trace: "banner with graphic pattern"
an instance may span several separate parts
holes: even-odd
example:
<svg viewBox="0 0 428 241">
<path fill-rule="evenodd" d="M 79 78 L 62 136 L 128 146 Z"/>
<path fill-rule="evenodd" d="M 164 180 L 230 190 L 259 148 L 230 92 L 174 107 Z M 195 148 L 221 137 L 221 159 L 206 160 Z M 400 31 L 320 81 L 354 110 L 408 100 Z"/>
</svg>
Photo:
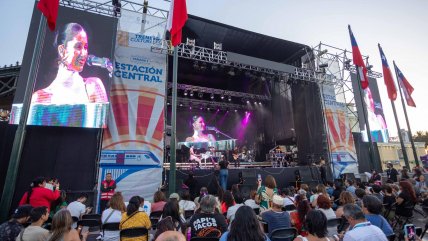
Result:
<svg viewBox="0 0 428 241">
<path fill-rule="evenodd" d="M 328 134 L 328 139 L 331 156 L 331 161 L 333 169 L 333 173 L 336 178 L 341 174 L 346 173 L 351 173 L 358 174 L 358 165 L 357 156 L 348 116 L 347 115 L 347 109 L 344 103 L 338 102 L 336 101 L 336 97 L 333 86 L 324 85 L 323 90 L 324 108 Z"/>
</svg>

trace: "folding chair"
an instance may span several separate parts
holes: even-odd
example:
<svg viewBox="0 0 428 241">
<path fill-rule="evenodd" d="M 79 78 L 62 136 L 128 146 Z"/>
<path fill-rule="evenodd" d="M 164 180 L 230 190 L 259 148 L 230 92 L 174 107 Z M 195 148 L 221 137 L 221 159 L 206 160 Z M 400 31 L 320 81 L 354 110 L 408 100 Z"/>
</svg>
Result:
<svg viewBox="0 0 428 241">
<path fill-rule="evenodd" d="M 327 225 L 328 235 L 331 236 L 332 236 L 338 233 L 338 226 L 340 225 L 342 218 L 333 218 L 335 219 L 331 219 L 327 220 Z"/>
<path fill-rule="evenodd" d="M 97 227 L 99 231 L 101 227 L 101 222 L 99 220 L 93 219 L 83 219 L 78 221 L 77 222 L 77 229 L 80 226 L 85 226 L 89 227 L 89 231 L 94 231 L 97 229 L 92 229 L 96 227 Z"/>
<path fill-rule="evenodd" d="M 193 237 L 189 240 L 192 241 L 219 241 L 219 238 L 211 237 Z"/>
<path fill-rule="evenodd" d="M 152 226 L 153 230 L 155 230 L 157 226 L 157 224 L 159 220 L 162 215 L 163 212 L 161 211 L 154 211 L 156 212 L 151 212 L 150 215 L 150 219 Z"/>
<path fill-rule="evenodd" d="M 296 210 L 296 206 L 292 204 L 291 205 L 287 205 L 282 208 L 283 211 L 291 211 Z"/>
<path fill-rule="evenodd" d="M 92 219 L 99 220 L 101 223 L 101 215 L 99 214 L 87 214 L 83 215 L 81 219 L 83 220 L 84 219 Z"/>
<path fill-rule="evenodd" d="M 288 228 L 281 228 L 273 230 L 269 236 L 270 240 L 273 241 L 284 241 L 293 240 L 297 235 L 297 229 L 292 227 Z"/>
</svg>

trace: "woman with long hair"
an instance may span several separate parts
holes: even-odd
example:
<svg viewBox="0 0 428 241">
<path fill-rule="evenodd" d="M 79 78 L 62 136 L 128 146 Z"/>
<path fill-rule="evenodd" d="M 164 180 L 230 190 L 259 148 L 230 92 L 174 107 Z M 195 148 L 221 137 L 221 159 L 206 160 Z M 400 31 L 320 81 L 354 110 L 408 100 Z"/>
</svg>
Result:
<svg viewBox="0 0 428 241">
<path fill-rule="evenodd" d="M 319 195 L 317 199 L 317 210 L 319 210 L 323 212 L 329 221 L 329 219 L 335 219 L 336 217 L 336 215 L 332 208 L 331 204 L 330 199 L 323 195 Z"/>
<path fill-rule="evenodd" d="M 126 207 L 124 201 L 124 199 L 120 191 L 113 194 L 113 195 L 109 202 L 109 208 L 104 210 L 102 213 L 101 220 L 103 224 L 108 223 L 120 223 L 120 222 L 122 218 L 122 213 L 126 212 Z M 119 231 L 104 231 L 103 235 L 104 241 L 112 241 L 119 240 L 120 235 Z"/>
<path fill-rule="evenodd" d="M 179 207 L 181 211 L 195 210 L 196 209 L 196 205 L 192 200 L 191 202 L 190 196 L 190 192 L 188 190 L 184 190 L 181 194 L 181 200 L 179 202 Z"/>
<path fill-rule="evenodd" d="M 57 187 L 59 187 L 59 183 L 53 183 L 53 190 L 45 188 L 46 186 L 46 179 L 43 177 L 39 177 L 34 179 L 30 186 L 28 190 L 23 196 L 19 203 L 20 206 L 25 204 L 29 204 L 34 207 L 39 207 L 44 206 L 50 208 L 52 203 L 60 197 L 60 193 Z"/>
<path fill-rule="evenodd" d="M 259 179 L 258 182 L 258 186 L 256 198 L 256 201 L 260 206 L 261 211 L 269 209 L 271 206 L 272 199 L 274 195 L 278 195 L 278 192 L 276 182 L 274 177 L 270 175 L 267 175 L 264 182 L 265 185 L 261 185 L 261 181 Z"/>
<path fill-rule="evenodd" d="M 151 226 L 151 222 L 149 216 L 144 212 L 139 211 L 140 206 L 144 203 L 144 199 L 138 196 L 133 196 L 129 201 L 126 212 L 122 213 L 122 218 L 120 222 L 119 229 L 121 230 L 130 228 L 143 227 L 149 230 Z M 123 238 L 122 241 L 147 241 L 147 237 L 140 237 L 138 238 Z"/>
<path fill-rule="evenodd" d="M 337 208 L 335 213 L 337 218 L 338 218 L 342 217 L 343 213 L 343 206 L 347 204 L 355 204 L 355 199 L 353 195 L 349 192 L 347 191 L 343 191 L 345 192 L 340 193 L 339 200 L 340 206 Z"/>
<path fill-rule="evenodd" d="M 50 236 L 48 240 L 46 241 L 86 241 L 88 235 L 88 231 L 81 232 L 82 238 L 83 239 L 80 239 L 79 234 L 77 230 L 72 228 L 73 221 L 71 215 L 69 211 L 65 209 L 62 209 L 55 214 L 52 220 L 52 224 L 50 232 Z"/>
<path fill-rule="evenodd" d="M 308 233 L 306 237 L 299 236 L 294 239 L 294 241 L 330 241 L 330 240 L 327 236 L 328 232 L 327 227 L 327 219 L 323 212 L 322 212 L 318 210 L 310 210 L 306 216 L 304 224 L 305 229 Z"/>
<path fill-rule="evenodd" d="M 202 116 L 197 115 L 192 117 L 192 121 L 191 124 L 193 129 L 193 133 L 192 136 L 186 138 L 185 142 L 214 142 L 216 141 L 215 137 L 211 134 L 205 134 L 205 127 L 206 127 L 204 119 Z"/>
<path fill-rule="evenodd" d="M 329 194 L 327 193 L 325 185 L 321 184 L 318 184 L 316 187 L 316 193 L 311 196 L 310 199 L 310 200 L 312 207 L 316 207 L 317 205 L 317 199 L 320 195 L 324 195 L 329 198 Z"/>
<path fill-rule="evenodd" d="M 159 190 L 154 193 L 153 202 L 151 205 L 151 212 L 153 212 L 162 211 L 166 202 L 166 198 L 165 194 L 161 191 Z"/>
<path fill-rule="evenodd" d="M 299 234 L 305 236 L 307 235 L 306 231 L 302 230 L 304 221 L 307 214 L 311 209 L 310 205 L 304 194 L 301 194 L 295 197 L 296 208 L 296 211 L 294 211 L 290 212 L 290 216 L 291 222 L 296 229 L 297 229 Z"/>
<path fill-rule="evenodd" d="M 231 192 L 229 191 L 225 191 L 223 197 L 223 201 L 221 205 L 221 211 L 223 214 L 227 212 L 230 207 L 235 205 L 235 201 L 233 196 Z"/>
<path fill-rule="evenodd" d="M 171 217 L 175 227 L 175 230 L 183 233 L 184 234 L 185 234 L 186 228 L 185 221 L 180 214 L 179 211 L 178 203 L 175 201 L 168 201 L 165 205 L 163 211 L 161 219 L 168 217 Z"/>
<path fill-rule="evenodd" d="M 264 234 L 262 229 L 255 213 L 250 207 L 246 206 L 242 206 L 238 208 L 236 213 L 235 218 L 231 225 L 230 231 L 224 232 L 219 241 L 265 241 L 270 239 Z"/>
<path fill-rule="evenodd" d="M 416 203 L 417 203 L 417 199 L 415 191 L 412 185 L 409 181 L 401 181 L 400 180 L 399 185 L 401 191 L 399 195 L 397 196 L 396 201 L 397 205 L 396 208 L 396 215 L 405 216 L 411 216 L 413 212 L 413 209 Z"/>
<path fill-rule="evenodd" d="M 96 103 L 106 103 L 108 102 L 105 88 L 101 80 L 96 77 L 91 77 L 83 78 L 80 74 L 83 70 L 88 58 L 88 37 L 84 28 L 79 23 L 68 23 L 60 28 L 55 38 L 54 45 L 58 54 L 58 70 L 55 78 L 50 85 L 33 93 L 32 99 L 32 103 L 57 104 L 73 104 Z"/>
</svg>

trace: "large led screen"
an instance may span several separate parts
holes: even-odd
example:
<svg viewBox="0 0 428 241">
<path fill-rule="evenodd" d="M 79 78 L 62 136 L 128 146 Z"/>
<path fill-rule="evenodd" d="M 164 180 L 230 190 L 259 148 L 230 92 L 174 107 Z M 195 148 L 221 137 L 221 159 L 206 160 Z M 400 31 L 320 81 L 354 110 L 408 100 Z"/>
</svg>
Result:
<svg viewBox="0 0 428 241">
<path fill-rule="evenodd" d="M 117 18 L 110 17 L 61 6 L 58 15 L 56 31 L 51 33 L 46 27 L 46 34 L 43 42 L 40 62 L 38 66 L 35 84 L 31 99 L 31 104 L 27 124 L 29 125 L 101 128 L 106 126 L 106 117 L 109 104 L 109 94 L 111 79 L 113 49 L 117 26 Z M 27 83 L 32 58 L 41 14 L 35 7 L 33 13 L 21 70 L 10 119 L 10 124 L 18 124 L 21 117 L 24 95 Z"/>
</svg>

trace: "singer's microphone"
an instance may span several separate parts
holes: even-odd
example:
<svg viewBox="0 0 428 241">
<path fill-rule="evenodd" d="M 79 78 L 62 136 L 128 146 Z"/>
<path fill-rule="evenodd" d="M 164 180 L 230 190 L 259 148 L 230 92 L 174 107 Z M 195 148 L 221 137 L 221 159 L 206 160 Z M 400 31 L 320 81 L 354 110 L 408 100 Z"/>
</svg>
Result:
<svg viewBox="0 0 428 241">
<path fill-rule="evenodd" d="M 217 131 L 217 128 L 213 126 L 206 126 L 207 127 L 204 129 L 209 130 Z"/>
<path fill-rule="evenodd" d="M 89 55 L 86 62 L 88 66 L 97 66 L 102 68 L 106 68 L 111 74 L 113 71 L 113 66 L 109 58 L 102 57 L 98 57 L 93 55 Z"/>
</svg>

